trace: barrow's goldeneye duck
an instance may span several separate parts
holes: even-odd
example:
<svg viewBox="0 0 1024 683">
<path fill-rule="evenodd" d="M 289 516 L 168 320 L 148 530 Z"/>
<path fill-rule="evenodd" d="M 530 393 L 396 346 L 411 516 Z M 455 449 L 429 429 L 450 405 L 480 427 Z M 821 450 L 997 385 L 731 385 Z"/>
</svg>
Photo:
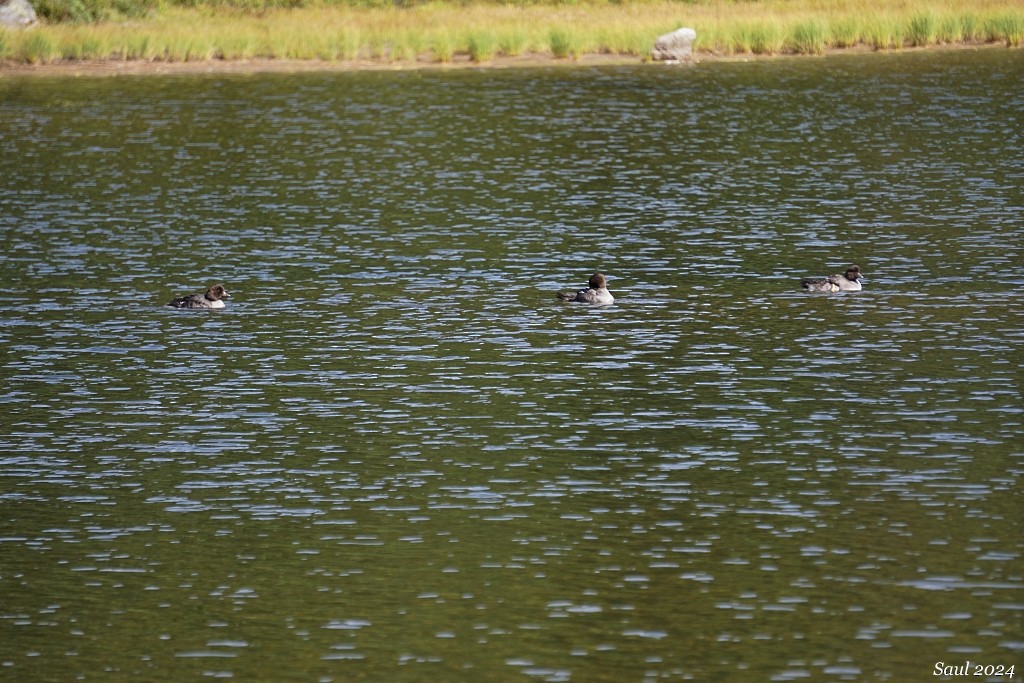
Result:
<svg viewBox="0 0 1024 683">
<path fill-rule="evenodd" d="M 598 272 L 591 276 L 588 289 L 582 289 L 576 292 L 559 292 L 557 295 L 559 299 L 566 301 L 572 301 L 599 304 L 613 304 L 614 298 L 606 287 L 606 278 L 604 274 Z"/>
<path fill-rule="evenodd" d="M 230 298 L 230 295 L 222 284 L 218 284 L 210 287 L 204 294 L 193 294 L 188 296 L 177 298 L 166 304 L 166 306 L 176 308 L 194 308 L 215 309 L 224 308 L 225 306 L 223 299 Z"/>
<path fill-rule="evenodd" d="M 836 274 L 821 278 L 805 278 L 801 280 L 801 285 L 805 290 L 820 292 L 853 291 L 860 291 L 862 287 L 862 280 L 860 268 L 856 265 L 851 265 L 844 274 Z"/>
</svg>

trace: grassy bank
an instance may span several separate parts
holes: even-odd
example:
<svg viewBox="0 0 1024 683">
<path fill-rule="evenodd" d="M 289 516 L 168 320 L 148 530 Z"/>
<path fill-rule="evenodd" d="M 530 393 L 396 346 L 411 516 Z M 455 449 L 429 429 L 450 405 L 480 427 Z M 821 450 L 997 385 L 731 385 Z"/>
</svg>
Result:
<svg viewBox="0 0 1024 683">
<path fill-rule="evenodd" d="M 458 59 L 478 62 L 529 54 L 558 58 L 602 53 L 647 58 L 656 36 L 684 25 L 697 29 L 697 54 L 817 54 L 833 48 L 865 46 L 877 50 L 945 44 L 1004 43 L 1015 48 L 1024 42 L 1024 4 L 1019 0 L 899 0 L 883 3 L 866 0 L 774 0 L 671 2 L 663 0 L 617 3 L 592 0 L 574 4 L 519 4 L 433 2 L 402 7 L 319 3 L 288 8 L 251 5 L 251 0 L 239 0 L 240 6 L 222 2 L 191 7 L 163 4 L 141 11 L 109 12 L 103 21 L 49 20 L 27 31 L 0 31 L 0 62 L 42 64 L 74 60 L 125 60 L 170 61 L 276 59 L 446 63 Z"/>
</svg>

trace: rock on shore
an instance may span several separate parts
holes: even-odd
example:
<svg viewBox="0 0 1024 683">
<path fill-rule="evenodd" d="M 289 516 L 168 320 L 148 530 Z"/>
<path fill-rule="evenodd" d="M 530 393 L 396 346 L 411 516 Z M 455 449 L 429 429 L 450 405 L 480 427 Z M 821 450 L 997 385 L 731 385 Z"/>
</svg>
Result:
<svg viewBox="0 0 1024 683">
<path fill-rule="evenodd" d="M 691 28 L 684 27 L 660 36 L 656 41 L 652 53 L 653 60 L 658 61 L 679 62 L 688 61 L 692 55 L 692 46 L 696 36 L 696 31 Z"/>
<path fill-rule="evenodd" d="M 32 25 L 38 22 L 38 18 L 31 4 L 26 0 L 0 0 L 0 28 L 24 28 Z"/>
</svg>

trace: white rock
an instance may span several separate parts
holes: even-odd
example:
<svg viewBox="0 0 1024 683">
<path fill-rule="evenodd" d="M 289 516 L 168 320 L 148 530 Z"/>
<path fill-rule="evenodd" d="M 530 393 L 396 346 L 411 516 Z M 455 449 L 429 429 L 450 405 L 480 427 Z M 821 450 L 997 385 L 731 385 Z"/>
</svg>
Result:
<svg viewBox="0 0 1024 683">
<path fill-rule="evenodd" d="M 675 62 L 688 61 L 692 55 L 692 46 L 696 36 L 696 30 L 685 27 L 661 36 L 656 41 L 652 53 L 652 58 L 657 61 L 671 61 Z"/>
<path fill-rule="evenodd" d="M 31 4 L 26 0 L 0 0 L 0 28 L 24 28 L 32 25 L 38 22 L 38 18 Z"/>
</svg>

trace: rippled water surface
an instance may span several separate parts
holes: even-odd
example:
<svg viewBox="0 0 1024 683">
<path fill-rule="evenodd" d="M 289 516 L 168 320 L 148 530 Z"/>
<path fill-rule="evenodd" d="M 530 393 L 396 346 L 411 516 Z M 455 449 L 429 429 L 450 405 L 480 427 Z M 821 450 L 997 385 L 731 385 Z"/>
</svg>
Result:
<svg viewBox="0 0 1024 683">
<path fill-rule="evenodd" d="M 933 681 L 936 662 L 1024 666 L 1024 403 L 1024 274 L 1024 51 L 994 49 L 695 66 L 91 78 L 0 77 L 0 590 L 0 679 L 16 681 L 185 681 L 208 677 L 250 681 Z M 799 277 L 835 273 L 856 262 L 868 278 L 861 293 L 816 296 L 799 291 Z M 554 291 L 582 287 L 595 268 L 608 273 L 616 304 L 602 307 L 557 302 Z M 176 311 L 162 303 L 220 281 L 234 294 L 224 311 Z"/>
</svg>

